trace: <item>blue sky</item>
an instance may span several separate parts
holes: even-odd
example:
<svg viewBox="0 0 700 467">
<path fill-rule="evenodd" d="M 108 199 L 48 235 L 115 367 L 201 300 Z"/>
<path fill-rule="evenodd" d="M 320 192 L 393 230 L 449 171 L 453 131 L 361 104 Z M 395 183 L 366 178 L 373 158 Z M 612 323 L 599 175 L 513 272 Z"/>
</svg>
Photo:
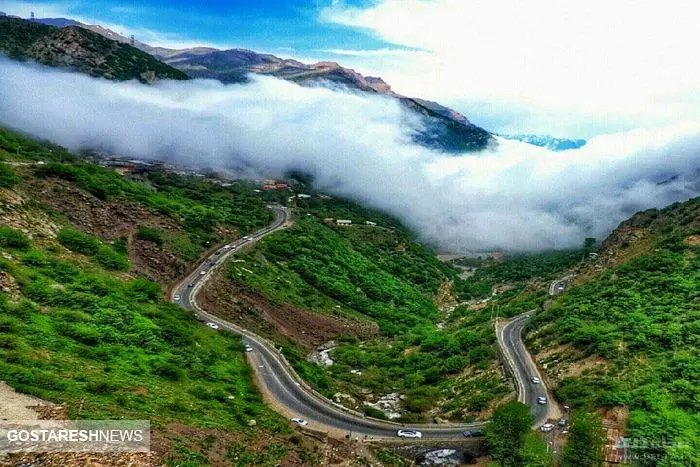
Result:
<svg viewBox="0 0 700 467">
<path fill-rule="evenodd" d="M 379 49 L 389 47 L 387 43 L 368 32 L 358 29 L 319 20 L 319 11 L 333 3 L 329 0 L 247 0 L 210 1 L 174 0 L 163 1 L 143 0 L 139 1 L 70 1 L 0 2 L 6 12 L 26 16 L 29 11 L 35 11 L 38 18 L 58 14 L 114 26 L 120 32 L 133 32 L 137 38 L 145 42 L 176 46 L 200 43 L 212 44 L 224 48 L 239 47 L 304 57 L 322 57 L 325 50 L 350 48 L 357 49 Z"/>
<path fill-rule="evenodd" d="M 380 76 L 401 94 L 434 100 L 460 111 L 477 124 L 495 132 L 549 134 L 561 137 L 589 138 L 601 134 L 674 124 L 680 120 L 696 120 L 700 114 L 700 61 L 687 59 L 696 55 L 695 44 L 700 43 L 700 31 L 696 24 L 696 0 L 641 1 L 635 0 L 588 0 L 584 2 L 563 2 L 559 0 L 349 0 L 227 0 L 108 1 L 62 0 L 0 0 L 0 11 L 27 17 L 32 10 L 40 17 L 62 16 L 99 24 L 152 45 L 179 48 L 204 45 L 222 48 L 241 47 L 307 62 L 333 60 L 366 75 Z"/>
</svg>

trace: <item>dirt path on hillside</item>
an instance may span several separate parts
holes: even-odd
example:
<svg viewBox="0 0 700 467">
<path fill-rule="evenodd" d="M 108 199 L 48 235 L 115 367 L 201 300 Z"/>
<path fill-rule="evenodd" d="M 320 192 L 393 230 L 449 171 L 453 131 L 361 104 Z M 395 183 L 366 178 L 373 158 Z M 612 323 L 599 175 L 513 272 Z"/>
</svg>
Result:
<svg viewBox="0 0 700 467">
<path fill-rule="evenodd" d="M 36 420 L 40 418 L 40 410 L 31 407 L 43 406 L 53 407 L 54 404 L 35 397 L 15 392 L 15 390 L 4 382 L 0 382 L 0 420 Z"/>
</svg>

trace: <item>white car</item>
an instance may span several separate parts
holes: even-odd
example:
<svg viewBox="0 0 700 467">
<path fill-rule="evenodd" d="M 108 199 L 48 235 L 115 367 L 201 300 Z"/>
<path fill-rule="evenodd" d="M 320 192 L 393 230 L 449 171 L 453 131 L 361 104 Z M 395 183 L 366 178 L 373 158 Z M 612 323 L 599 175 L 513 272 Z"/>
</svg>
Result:
<svg viewBox="0 0 700 467">
<path fill-rule="evenodd" d="M 249 236 L 245 236 L 241 238 L 245 241 L 246 241 L 250 239 L 250 238 Z"/>
<path fill-rule="evenodd" d="M 540 428 L 541 431 L 546 432 L 552 431 L 552 430 L 554 427 L 554 425 L 550 423 L 543 424 Z"/>
<path fill-rule="evenodd" d="M 542 396 L 539 396 L 537 399 L 537 403 L 541 405 L 543 405 L 547 404 L 547 400 L 546 397 Z"/>
<path fill-rule="evenodd" d="M 533 375 L 530 379 L 533 384 L 539 384 L 541 381 L 538 377 L 534 376 Z"/>
<path fill-rule="evenodd" d="M 173 298 L 174 301 L 179 301 L 181 297 L 178 295 L 174 295 Z"/>
<path fill-rule="evenodd" d="M 230 245 L 227 245 L 223 246 L 223 249 L 229 249 L 230 247 Z"/>
<path fill-rule="evenodd" d="M 204 270 L 200 272 L 200 276 L 204 276 L 206 274 L 206 270 L 205 272 Z"/>
<path fill-rule="evenodd" d="M 306 420 L 299 418 L 292 418 L 291 421 L 294 422 L 299 425 L 304 426 L 308 425 L 308 423 Z"/>
<path fill-rule="evenodd" d="M 245 345 L 245 352 L 252 352 L 253 350 L 253 348 L 249 345 Z"/>
<path fill-rule="evenodd" d="M 405 430 L 401 429 L 403 430 L 398 430 L 397 435 L 398 437 L 405 438 L 414 438 L 418 439 L 422 438 L 422 434 L 420 431 L 412 430 Z"/>
<path fill-rule="evenodd" d="M 216 324 L 212 322 L 207 322 L 206 325 L 208 327 L 215 330 L 220 328 L 219 327 L 217 324 Z"/>
</svg>

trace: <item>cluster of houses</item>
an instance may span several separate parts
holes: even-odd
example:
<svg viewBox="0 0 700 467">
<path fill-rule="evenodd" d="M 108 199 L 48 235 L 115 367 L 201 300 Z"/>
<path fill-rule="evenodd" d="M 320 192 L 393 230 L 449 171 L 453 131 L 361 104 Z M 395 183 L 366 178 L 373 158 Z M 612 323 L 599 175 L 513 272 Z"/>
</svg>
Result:
<svg viewBox="0 0 700 467">
<path fill-rule="evenodd" d="M 330 218 L 324 218 L 323 222 L 330 225 L 334 224 L 338 226 L 351 226 L 352 224 L 352 220 L 342 219 L 336 219 L 332 218 L 328 217 Z M 377 226 L 376 222 L 369 221 L 365 221 L 364 224 L 368 226 Z"/>
<path fill-rule="evenodd" d="M 121 175 L 135 177 L 142 175 L 154 170 L 159 170 L 165 168 L 165 162 L 161 161 L 146 161 L 135 159 L 125 159 L 114 156 L 100 160 L 100 165 L 112 168 Z"/>
</svg>

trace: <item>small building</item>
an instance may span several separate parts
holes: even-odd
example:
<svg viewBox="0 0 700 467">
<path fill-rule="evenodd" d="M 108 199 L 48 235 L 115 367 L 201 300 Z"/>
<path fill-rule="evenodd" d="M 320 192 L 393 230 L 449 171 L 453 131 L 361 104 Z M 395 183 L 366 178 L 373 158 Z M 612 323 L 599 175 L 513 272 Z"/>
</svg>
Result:
<svg viewBox="0 0 700 467">
<path fill-rule="evenodd" d="M 302 199 L 310 199 L 311 197 L 311 195 L 307 194 L 297 194 L 297 198 Z"/>
<path fill-rule="evenodd" d="M 264 190 L 284 190 L 288 189 L 288 185 L 285 183 L 272 180 L 265 180 L 265 181 L 261 188 Z"/>
<path fill-rule="evenodd" d="M 340 226 L 349 226 L 353 223 L 352 222 L 351 220 L 338 219 L 337 221 L 336 219 L 336 224 Z"/>
<path fill-rule="evenodd" d="M 375 222 L 369 221 L 365 221 L 365 224 L 369 226 L 375 226 L 378 224 Z"/>
</svg>

